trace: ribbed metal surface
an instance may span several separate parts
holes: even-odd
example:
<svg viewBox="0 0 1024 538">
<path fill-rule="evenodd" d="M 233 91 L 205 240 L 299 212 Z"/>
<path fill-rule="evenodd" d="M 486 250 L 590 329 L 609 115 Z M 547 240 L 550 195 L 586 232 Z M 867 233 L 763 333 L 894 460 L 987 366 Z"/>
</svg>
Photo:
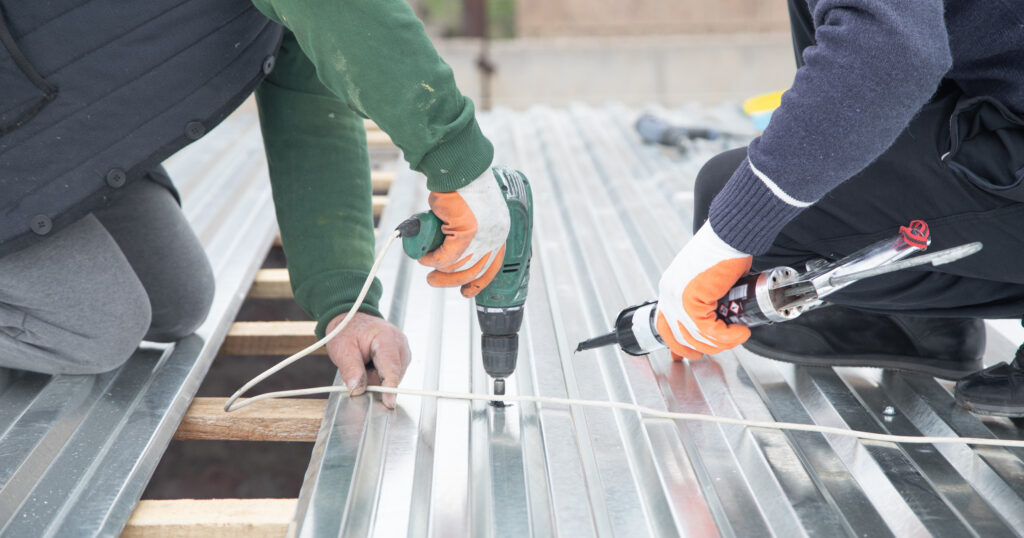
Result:
<svg viewBox="0 0 1024 538">
<path fill-rule="evenodd" d="M 295 530 L 299 536 L 801 536 L 1015 535 L 1024 531 L 1024 451 L 949 445 L 937 447 L 859 441 L 844 437 L 643 418 L 633 412 L 527 403 L 498 410 L 486 404 L 401 396 L 393 413 L 365 397 L 353 399 L 336 395 L 331 398 L 301 497 Z M 703 161 L 723 148 L 719 143 L 696 144 L 686 155 L 640 144 L 631 128 L 638 111 L 618 107 L 489 112 L 482 123 L 499 150 L 498 161 L 523 169 L 533 184 L 536 206 L 533 267 L 518 369 L 508 385 L 509 393 L 634 402 L 659 409 L 755 419 L 804 422 L 889 433 L 1024 438 L 1010 420 L 977 418 L 953 405 L 950 382 L 871 370 L 795 368 L 738 350 L 690 363 L 674 362 L 663 352 L 637 359 L 610 349 L 573 354 L 577 341 L 608 329 L 619 309 L 654 297 L 659 274 L 689 236 L 692 180 Z M 384 310 L 408 335 L 415 359 L 402 386 L 455 391 L 488 392 L 471 303 L 454 291 L 435 290 L 424 285 L 425 270 L 394 251 L 383 266 Z M 407 172 L 396 180 L 382 230 L 425 206 L 423 180 Z M 744 130 L 745 124 L 732 109 L 674 111 L 676 121 Z M 1008 358 L 1014 347 L 997 331 L 990 332 L 990 361 Z M 1020 330 L 1005 324 L 997 326 L 1019 338 Z M 881 414 L 886 405 L 896 409 L 894 418 Z"/>
<path fill-rule="evenodd" d="M 95 376 L 52 376 L 0 369 L 0 535 L 15 537 L 118 535 L 131 514 L 209 366 L 274 235 L 276 227 L 255 111 L 246 108 L 166 164 L 172 178 L 179 179 L 185 211 L 209 254 L 217 277 L 217 289 L 209 319 L 196 334 L 172 346 L 144 346 L 121 369 Z"/>
</svg>

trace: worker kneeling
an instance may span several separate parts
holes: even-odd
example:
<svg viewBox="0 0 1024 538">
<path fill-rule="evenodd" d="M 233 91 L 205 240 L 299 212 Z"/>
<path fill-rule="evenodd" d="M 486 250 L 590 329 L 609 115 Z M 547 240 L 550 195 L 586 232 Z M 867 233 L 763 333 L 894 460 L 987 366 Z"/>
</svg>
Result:
<svg viewBox="0 0 1024 538">
<path fill-rule="evenodd" d="M 880 0 L 865 0 L 853 11 L 838 3 L 790 0 L 799 70 L 766 130 L 746 148 L 731 150 L 711 159 L 699 173 L 695 193 L 694 236 L 662 276 L 657 331 L 676 357 L 694 358 L 742 344 L 759 355 L 804 365 L 877 367 L 957 379 L 956 401 L 975 412 L 1024 417 L 1024 351 L 1015 360 L 982 370 L 985 341 L 984 318 L 1020 318 L 1024 310 L 1024 65 L 1017 23 L 1024 9 L 996 2 L 980 5 L 934 0 L 893 4 Z M 792 321 L 750 329 L 717 321 L 712 309 L 741 275 L 778 266 L 801 268 L 812 259 L 835 261 L 885 237 L 915 218 L 929 222 L 935 251 L 981 240 L 983 251 L 940 267 L 917 268 L 855 283 L 829 296 L 830 306 L 810 311 Z"/>
</svg>

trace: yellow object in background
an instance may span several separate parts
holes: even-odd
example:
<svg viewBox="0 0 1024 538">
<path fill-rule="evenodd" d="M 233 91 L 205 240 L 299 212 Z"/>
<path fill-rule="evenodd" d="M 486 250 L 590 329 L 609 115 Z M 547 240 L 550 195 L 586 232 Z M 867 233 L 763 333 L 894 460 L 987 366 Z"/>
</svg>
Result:
<svg viewBox="0 0 1024 538">
<path fill-rule="evenodd" d="M 774 92 L 760 95 L 746 99 L 743 104 L 743 110 L 745 114 L 752 115 L 763 112 L 771 111 L 780 106 L 781 102 L 781 96 L 787 90 L 781 90 Z"/>
<path fill-rule="evenodd" d="M 781 90 L 774 92 L 760 95 L 744 100 L 742 108 L 744 113 L 751 117 L 757 129 L 763 131 L 767 126 L 769 122 L 773 111 L 781 105 L 781 96 L 787 90 Z"/>
</svg>

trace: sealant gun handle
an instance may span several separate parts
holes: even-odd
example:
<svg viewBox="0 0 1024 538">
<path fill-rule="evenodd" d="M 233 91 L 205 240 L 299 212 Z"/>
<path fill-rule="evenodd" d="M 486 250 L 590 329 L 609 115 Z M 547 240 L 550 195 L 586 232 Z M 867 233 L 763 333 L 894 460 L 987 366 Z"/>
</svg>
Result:
<svg viewBox="0 0 1024 538">
<path fill-rule="evenodd" d="M 746 275 L 736 282 L 726 295 L 719 299 L 716 309 L 717 318 L 729 324 L 750 325 L 751 320 L 747 313 L 757 309 L 757 283 L 761 275 L 756 273 Z"/>
</svg>

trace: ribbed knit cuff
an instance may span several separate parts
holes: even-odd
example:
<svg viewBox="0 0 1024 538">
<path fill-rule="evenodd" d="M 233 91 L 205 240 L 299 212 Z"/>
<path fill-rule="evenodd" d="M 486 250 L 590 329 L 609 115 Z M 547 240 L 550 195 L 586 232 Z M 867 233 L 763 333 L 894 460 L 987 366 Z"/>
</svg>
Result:
<svg viewBox="0 0 1024 538">
<path fill-rule="evenodd" d="M 492 163 L 494 152 L 493 145 L 483 134 L 477 122 L 474 118 L 460 131 L 450 138 L 444 139 L 441 144 L 424 156 L 416 168 L 427 176 L 427 188 L 434 192 L 450 192 L 467 185 L 486 171 Z"/>
<path fill-rule="evenodd" d="M 733 248 L 752 255 L 762 254 L 768 250 L 783 227 L 804 209 L 787 203 L 776 196 L 752 171 L 749 162 L 745 160 L 733 175 L 726 185 L 712 201 L 709 213 L 709 221 L 716 234 Z"/>
<path fill-rule="evenodd" d="M 367 277 L 367 273 L 353 270 L 338 270 L 320 274 L 307 280 L 302 287 L 294 291 L 296 301 L 317 321 L 316 334 L 318 338 L 323 338 L 327 326 L 336 316 L 348 311 L 354 303 Z M 358 311 L 379 317 L 383 317 L 378 308 L 379 301 L 382 294 L 382 286 L 379 279 L 375 279 Z"/>
</svg>

